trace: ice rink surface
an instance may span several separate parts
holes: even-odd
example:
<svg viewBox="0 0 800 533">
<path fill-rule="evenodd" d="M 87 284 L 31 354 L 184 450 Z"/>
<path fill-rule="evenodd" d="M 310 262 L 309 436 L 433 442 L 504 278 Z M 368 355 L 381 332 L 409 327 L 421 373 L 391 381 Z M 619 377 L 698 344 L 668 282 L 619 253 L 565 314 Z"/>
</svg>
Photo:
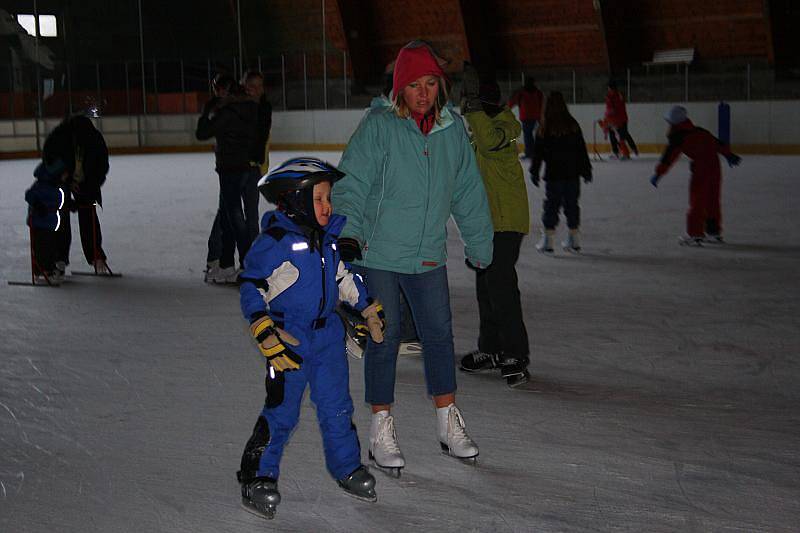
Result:
<svg viewBox="0 0 800 533">
<path fill-rule="evenodd" d="M 208 234 L 216 206 L 217 188 L 212 154 L 113 156 L 101 220 L 110 265 L 125 275 L 118 279 L 72 277 L 59 289 L 8 286 L 5 281 L 29 277 L 28 241 L 23 194 L 32 181 L 33 160 L 0 163 L 0 532 L 474 531 L 796 531 L 800 522 L 800 372 L 798 167 L 800 158 L 747 156 L 739 169 L 724 169 L 723 205 L 726 246 L 691 249 L 678 246 L 687 204 L 688 164 L 683 159 L 655 190 L 648 182 L 656 158 L 594 163 L 595 180 L 582 191 L 584 254 L 545 257 L 535 252 L 543 191 L 529 186 L 534 234 L 525 240 L 518 267 L 523 304 L 532 345 L 532 383 L 510 391 L 497 375 L 458 375 L 458 402 L 481 451 L 477 467 L 466 466 L 439 453 L 432 402 L 426 397 L 420 357 L 403 357 L 398 364 L 396 427 L 408 465 L 399 481 L 376 472 L 378 503 L 362 503 L 343 494 L 325 470 L 313 405 L 306 399 L 298 427 L 284 455 L 279 485 L 284 499 L 271 523 L 242 511 L 235 474 L 243 448 L 263 402 L 263 361 L 249 338 L 235 288 L 205 285 L 202 280 Z M 474 348 L 478 325 L 472 273 L 465 269 L 457 231 L 450 231 L 449 268 L 457 353 Z M 351 388 L 365 461 L 369 415 L 363 400 L 362 361 L 351 360 Z M 85 270 L 73 216 L 72 267 Z M 272 153 L 273 164 L 291 155 Z M 338 152 L 321 155 L 337 163 Z"/>
</svg>

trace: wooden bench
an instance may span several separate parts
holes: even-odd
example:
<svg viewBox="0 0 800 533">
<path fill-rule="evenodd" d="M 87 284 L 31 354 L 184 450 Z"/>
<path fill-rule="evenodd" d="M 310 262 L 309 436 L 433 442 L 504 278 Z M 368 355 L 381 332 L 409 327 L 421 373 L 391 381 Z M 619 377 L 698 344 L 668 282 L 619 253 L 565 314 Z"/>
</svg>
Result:
<svg viewBox="0 0 800 533">
<path fill-rule="evenodd" d="M 649 73 L 649 67 L 653 65 L 667 65 L 672 64 L 676 65 L 676 72 L 679 71 L 679 66 L 691 64 L 694 60 L 695 52 L 695 48 L 688 48 L 684 49 L 680 49 L 662 50 L 654 52 L 652 61 L 646 62 L 643 63 Z"/>
</svg>

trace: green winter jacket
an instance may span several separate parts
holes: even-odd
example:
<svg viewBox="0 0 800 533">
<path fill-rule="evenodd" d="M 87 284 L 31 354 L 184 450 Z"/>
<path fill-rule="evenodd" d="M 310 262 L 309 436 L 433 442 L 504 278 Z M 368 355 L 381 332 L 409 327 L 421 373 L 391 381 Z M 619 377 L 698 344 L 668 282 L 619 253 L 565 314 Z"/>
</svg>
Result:
<svg viewBox="0 0 800 533">
<path fill-rule="evenodd" d="M 464 114 L 472 132 L 472 143 L 475 149 L 477 161 L 484 183 L 491 212 L 495 232 L 507 231 L 528 234 L 530 226 L 530 222 L 527 192 L 522 169 L 518 159 L 518 152 L 516 140 L 521 130 L 520 124 L 511 111 L 506 107 L 493 118 L 481 110 Z"/>
<path fill-rule="evenodd" d="M 463 123 L 455 112 L 447 108 L 443 109 L 440 123 L 435 126 L 426 138 L 412 118 L 402 119 L 395 114 L 386 99 L 376 98 L 347 145 L 338 168 L 346 174 L 333 188 L 332 200 L 335 212 L 348 217 L 340 236 L 355 238 L 361 243 L 363 259 L 354 262 L 365 267 L 409 274 L 425 272 L 444 265 L 446 261 L 447 221 L 453 215 L 465 245 L 465 255 L 473 264 L 485 267 L 491 263 L 493 250 L 493 228 L 485 191 Z"/>
</svg>

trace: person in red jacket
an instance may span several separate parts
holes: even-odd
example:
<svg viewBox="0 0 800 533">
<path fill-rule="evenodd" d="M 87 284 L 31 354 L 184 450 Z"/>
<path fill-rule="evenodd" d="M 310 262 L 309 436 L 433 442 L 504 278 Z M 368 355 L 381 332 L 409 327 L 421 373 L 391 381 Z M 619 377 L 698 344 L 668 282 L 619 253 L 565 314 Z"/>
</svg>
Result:
<svg viewBox="0 0 800 533">
<path fill-rule="evenodd" d="M 543 103 L 543 93 L 536 86 L 534 78 L 528 78 L 525 82 L 524 86 L 513 94 L 508 102 L 508 107 L 513 109 L 514 105 L 519 107 L 519 116 L 523 131 L 524 153 L 524 158 L 528 159 L 532 159 L 533 155 L 535 139 L 534 135 L 541 118 Z"/>
<path fill-rule="evenodd" d="M 649 179 L 656 188 L 660 179 L 683 152 L 692 160 L 691 171 L 689 209 L 687 215 L 687 236 L 681 238 L 681 245 L 700 246 L 702 242 L 722 243 L 721 208 L 720 200 L 721 186 L 721 168 L 717 154 L 722 154 L 732 168 L 742 162 L 740 157 L 732 153 L 729 147 L 706 130 L 695 126 L 688 117 L 686 109 L 681 106 L 673 106 L 664 117 L 670 125 L 668 136 L 669 143 L 655 169 L 655 174 Z"/>
<path fill-rule="evenodd" d="M 628 117 L 624 97 L 618 89 L 615 80 L 608 81 L 608 91 L 605 99 L 606 109 L 604 118 L 606 125 L 609 129 L 608 133 L 614 155 L 619 157 L 620 145 L 622 145 L 623 159 L 628 159 L 627 151 L 625 147 L 625 143 L 638 156 L 638 149 L 628 130 Z M 619 135 L 619 141 L 616 139 Z"/>
</svg>

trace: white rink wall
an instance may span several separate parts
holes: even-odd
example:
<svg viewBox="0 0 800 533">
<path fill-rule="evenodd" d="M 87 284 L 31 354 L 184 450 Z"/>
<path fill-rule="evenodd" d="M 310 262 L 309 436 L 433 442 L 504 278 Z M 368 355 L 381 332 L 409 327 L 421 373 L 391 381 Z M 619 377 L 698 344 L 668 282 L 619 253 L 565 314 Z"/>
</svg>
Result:
<svg viewBox="0 0 800 533">
<path fill-rule="evenodd" d="M 778 153 L 800 153 L 800 101 L 730 101 L 732 143 L 751 152 Z M 277 111 L 273 115 L 273 127 L 271 141 L 276 148 L 341 146 L 346 144 L 364 113 L 363 109 L 341 110 Z M 139 132 L 141 128 L 141 145 L 147 147 L 192 147 L 211 143 L 198 141 L 193 137 L 197 115 L 152 115 L 145 118 L 112 116 L 97 119 L 97 125 L 103 132 L 109 145 L 114 148 L 136 148 L 140 146 Z M 673 103 L 630 103 L 628 107 L 629 129 L 637 143 L 645 150 L 658 150 L 665 142 L 666 125 L 662 117 Z M 20 152 L 36 150 L 34 120 L 13 121 L 0 121 L 0 152 Z M 717 133 L 717 102 L 692 102 L 684 103 L 694 123 Z M 569 107 L 580 123 L 588 143 L 593 140 L 593 122 L 603 116 L 604 104 L 577 104 Z M 41 139 L 58 124 L 58 119 L 47 119 L 40 122 Z M 598 143 L 604 142 L 599 127 L 596 133 Z"/>
</svg>

